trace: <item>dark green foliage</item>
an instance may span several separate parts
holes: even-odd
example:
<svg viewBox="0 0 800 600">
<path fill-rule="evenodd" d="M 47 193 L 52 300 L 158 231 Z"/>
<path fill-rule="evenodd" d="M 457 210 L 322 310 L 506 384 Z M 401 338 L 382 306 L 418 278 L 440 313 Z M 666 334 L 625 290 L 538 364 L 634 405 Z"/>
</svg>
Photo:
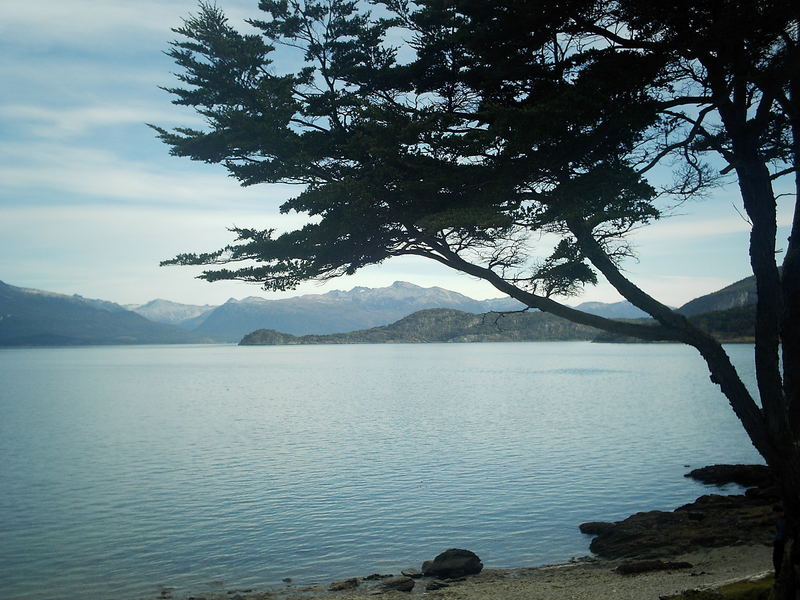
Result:
<svg viewBox="0 0 800 600">
<path fill-rule="evenodd" d="M 721 341 L 731 341 L 752 342 L 755 338 L 755 330 L 756 310 L 755 303 L 748 306 L 733 308 L 722 311 L 716 311 L 693 316 L 690 320 L 699 327 L 708 332 Z"/>
<path fill-rule="evenodd" d="M 410 13 L 401 2 L 386 2 L 396 18 L 384 21 L 359 12 L 356 2 L 260 2 L 265 18 L 250 21 L 263 36 L 238 34 L 215 7 L 201 5 L 199 15 L 186 21 L 170 53 L 183 70 L 179 78 L 188 87 L 171 89 L 176 103 L 195 107 L 208 121 L 207 131 L 155 129 L 176 155 L 223 164 L 245 185 L 268 182 L 303 183 L 306 189 L 281 207 L 319 218 L 315 223 L 277 237 L 272 230 L 236 229 L 237 242 L 215 253 L 181 255 L 164 264 L 224 264 L 245 261 L 245 266 L 208 271 L 202 276 L 208 280 L 235 279 L 258 282 L 268 289 L 288 289 L 305 279 L 335 277 L 404 253 L 422 255 L 448 263 L 475 252 L 520 283 L 546 295 L 575 293 L 597 279 L 579 246 L 568 235 L 547 259 L 531 260 L 525 244 L 530 231 L 568 233 L 567 221 L 580 214 L 602 237 L 603 245 L 619 258 L 629 253 L 617 234 L 659 216 L 651 201 L 655 193 L 626 157 L 658 118 L 647 84 L 664 62 L 634 53 L 619 53 L 607 58 L 589 49 L 549 65 L 540 55 L 544 48 L 523 50 L 493 33 L 495 44 L 485 44 L 480 37 L 489 31 L 472 32 L 484 8 L 467 3 L 462 14 L 439 2 L 426 2 Z M 297 48 L 307 66 L 292 74 L 277 75 L 270 58 L 277 44 Z M 409 64 L 397 64 L 395 50 L 384 41 L 390 25 L 406 29 L 417 55 Z M 500 60 L 508 62 L 508 71 L 497 68 Z"/>
</svg>

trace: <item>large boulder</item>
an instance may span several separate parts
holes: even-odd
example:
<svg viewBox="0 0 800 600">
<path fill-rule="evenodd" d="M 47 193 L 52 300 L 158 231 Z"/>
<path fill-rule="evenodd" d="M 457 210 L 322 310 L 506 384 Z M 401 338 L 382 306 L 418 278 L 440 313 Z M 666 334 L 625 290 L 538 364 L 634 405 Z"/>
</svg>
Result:
<svg viewBox="0 0 800 600">
<path fill-rule="evenodd" d="M 460 577 L 467 575 L 478 574 L 482 570 L 483 565 L 478 556 L 474 553 L 468 550 L 460 549 L 448 549 L 437 556 L 431 561 L 425 561 L 422 565 L 421 570 L 425 576 L 431 576 L 445 579 Z"/>
</svg>

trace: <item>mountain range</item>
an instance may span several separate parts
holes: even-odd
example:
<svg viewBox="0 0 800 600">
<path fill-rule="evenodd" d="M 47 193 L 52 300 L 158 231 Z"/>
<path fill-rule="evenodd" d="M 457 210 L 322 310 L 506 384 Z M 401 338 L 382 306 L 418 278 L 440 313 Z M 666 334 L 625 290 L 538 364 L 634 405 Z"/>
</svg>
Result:
<svg viewBox="0 0 800 600">
<path fill-rule="evenodd" d="M 677 310 L 686 317 L 716 311 L 721 311 L 744 306 L 754 305 L 757 301 L 755 278 L 751 276 L 723 288 L 711 294 L 699 297 L 686 303 Z"/>
<path fill-rule="evenodd" d="M 341 334 L 395 325 L 413 313 L 430 309 L 449 309 L 474 316 L 493 311 L 513 311 L 523 308 L 520 303 L 510 298 L 478 300 L 438 287 L 425 288 L 400 281 L 383 288 L 356 287 L 348 291 L 336 291 L 275 300 L 251 297 L 240 300 L 231 299 L 219 306 L 181 304 L 159 299 L 140 305 L 121 306 L 110 302 L 17 287 L 0 282 L 0 345 L 66 345 L 89 344 L 237 342 L 253 331 L 265 329 L 292 336 Z M 686 304 L 678 310 L 693 310 L 697 307 L 713 310 L 754 301 L 754 283 L 752 277 Z M 645 314 L 627 302 L 606 304 L 593 302 L 577 305 L 579 309 L 610 318 L 641 318 Z M 429 313 L 425 318 L 432 331 L 452 326 L 458 320 L 451 314 L 440 313 L 451 325 L 434 326 Z M 566 328 L 547 325 L 551 333 L 536 333 L 546 340 L 557 329 L 566 336 Z M 474 334 L 492 337 L 492 331 Z M 536 327 L 545 327 L 547 316 Z M 511 319 L 515 315 L 506 315 L 502 319 Z M 525 318 L 537 313 L 530 310 Z"/>
<path fill-rule="evenodd" d="M 167 324 L 178 325 L 183 325 L 183 329 L 191 329 L 192 327 L 185 325 L 194 321 L 201 322 L 205 315 L 214 310 L 218 306 L 210 305 L 192 305 L 182 304 L 162 299 L 156 299 L 142 305 L 123 305 L 124 308 L 140 315 L 151 321 Z"/>
<path fill-rule="evenodd" d="M 381 288 L 356 287 L 348 291 L 333 291 L 323 294 L 310 294 L 285 299 L 269 300 L 257 297 L 248 297 L 241 300 L 232 299 L 217 307 L 176 304 L 165 300 L 155 300 L 143 305 L 126 307 L 152 320 L 177 325 L 220 341 L 233 342 L 241 340 L 243 336 L 258 329 L 270 329 L 297 336 L 342 333 L 385 325 L 396 321 L 416 311 L 434 308 L 449 308 L 468 313 L 479 314 L 494 311 L 510 311 L 523 309 L 522 303 L 508 297 L 485 300 L 476 300 L 456 292 L 437 287 L 424 288 L 410 283 L 398 281 L 387 287 Z M 610 303 L 586 302 L 576 308 L 610 318 L 635 318 L 646 317 L 645 313 L 627 302 Z"/>
<path fill-rule="evenodd" d="M 91 344 L 192 343 L 212 341 L 205 336 L 171 325 L 156 323 L 111 302 L 17 287 L 0 282 L 0 346 L 83 345 Z"/>
<path fill-rule="evenodd" d="M 410 283 L 398 281 L 387 287 L 381 288 L 356 287 L 348 291 L 335 290 L 324 294 L 309 294 L 290 298 L 271 300 L 258 297 L 248 297 L 241 300 L 231 299 L 217 307 L 181 305 L 162 300 L 153 301 L 141 306 L 131 306 L 131 310 L 153 320 L 178 325 L 202 335 L 224 342 L 238 342 L 245 335 L 261 327 L 295 335 L 340 333 L 388 324 L 419 310 L 434 308 L 450 308 L 477 314 L 493 311 L 520 310 L 522 304 L 510 298 L 500 298 L 488 300 L 476 300 L 455 292 L 438 287 L 425 288 Z"/>
</svg>

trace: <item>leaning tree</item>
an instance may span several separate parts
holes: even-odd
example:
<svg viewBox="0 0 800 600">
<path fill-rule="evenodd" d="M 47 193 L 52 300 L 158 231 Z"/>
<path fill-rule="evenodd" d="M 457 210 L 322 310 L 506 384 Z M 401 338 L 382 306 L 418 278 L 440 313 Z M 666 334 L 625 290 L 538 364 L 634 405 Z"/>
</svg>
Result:
<svg viewBox="0 0 800 600">
<path fill-rule="evenodd" d="M 181 26 L 169 53 L 181 68 L 173 102 L 195 108 L 207 120 L 205 130 L 155 128 L 174 154 L 225 166 L 243 185 L 280 182 L 300 184 L 302 190 L 280 208 L 310 215 L 309 224 L 288 233 L 236 227 L 236 239 L 221 251 L 180 255 L 164 264 L 216 266 L 200 276 L 208 280 L 243 280 L 275 290 L 289 289 L 306 280 L 336 277 L 399 255 L 422 256 L 484 280 L 524 304 L 585 325 L 646 340 L 671 340 L 696 347 L 750 438 L 779 480 L 793 540 L 800 530 L 800 219 L 795 209 L 791 236 L 778 266 L 776 181 L 793 177 L 797 189 L 800 7 L 788 0 L 713 0 L 662 5 L 631 0 L 500 0 L 376 0 L 376 17 L 353 0 L 260 0 L 261 18 L 248 21 L 254 32 L 244 34 L 231 27 L 220 10 L 205 4 Z M 759 397 L 749 393 L 718 340 L 635 285 L 620 268 L 632 252 L 625 235 L 659 217 L 665 205 L 700 193 L 720 177 L 735 178 L 751 226 L 750 255 L 757 286 L 755 362 Z M 653 326 L 612 320 L 580 312 L 558 301 L 596 282 L 599 274 L 656 322 Z M 289 71 L 273 60 L 279 45 L 288 64 L 303 63 Z M 786 569 L 785 597 L 797 588 L 792 569 Z M 674 175 L 670 184 L 654 184 L 666 166 Z M 546 253 L 535 247 L 543 238 L 556 240 Z M 800 564 L 800 549 L 786 554 L 794 565 Z"/>
</svg>

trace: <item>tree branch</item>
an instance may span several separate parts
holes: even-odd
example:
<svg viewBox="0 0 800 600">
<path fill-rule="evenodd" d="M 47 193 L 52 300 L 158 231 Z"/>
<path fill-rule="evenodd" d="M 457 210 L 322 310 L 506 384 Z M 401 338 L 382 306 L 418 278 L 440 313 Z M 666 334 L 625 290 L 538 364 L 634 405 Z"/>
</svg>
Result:
<svg viewBox="0 0 800 600">
<path fill-rule="evenodd" d="M 491 270 L 467 261 L 448 249 L 437 247 L 434 252 L 413 252 L 415 254 L 436 260 L 445 265 L 487 281 L 500 291 L 531 307 L 550 313 L 576 323 L 596 328 L 605 331 L 652 341 L 679 341 L 672 333 L 660 326 L 651 326 L 613 320 L 583 312 L 550 299 L 521 289 L 510 283 Z"/>
<path fill-rule="evenodd" d="M 768 460 L 776 455 L 777 450 L 772 446 L 760 409 L 742 381 L 726 353 L 717 340 L 691 323 L 683 316 L 651 297 L 625 277 L 608 257 L 589 231 L 579 219 L 571 219 L 567 223 L 588 258 L 620 294 L 636 306 L 651 315 L 676 339 L 694 347 L 701 353 L 709 368 L 712 382 L 718 384 L 756 447 Z"/>
</svg>

